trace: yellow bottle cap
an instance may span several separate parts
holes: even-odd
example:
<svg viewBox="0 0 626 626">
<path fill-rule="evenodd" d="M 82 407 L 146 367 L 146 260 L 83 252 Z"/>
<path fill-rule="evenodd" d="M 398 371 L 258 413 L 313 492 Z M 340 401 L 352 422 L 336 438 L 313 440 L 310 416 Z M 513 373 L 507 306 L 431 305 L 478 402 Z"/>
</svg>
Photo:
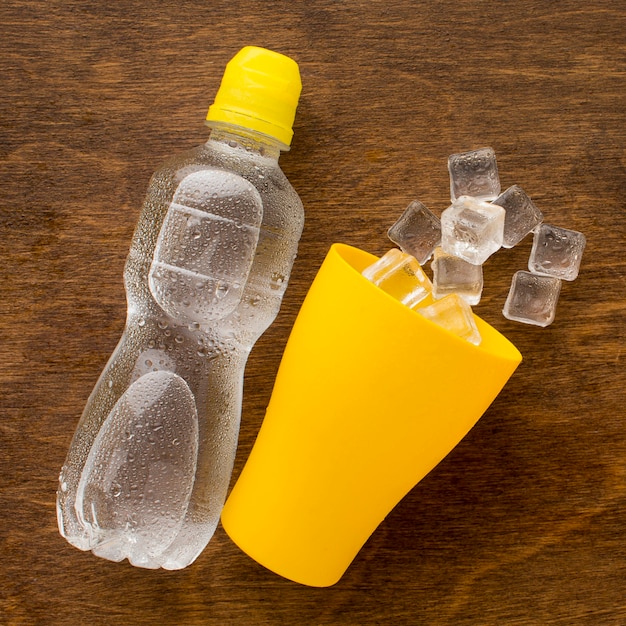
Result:
<svg viewBox="0 0 626 626">
<path fill-rule="evenodd" d="M 284 55 L 259 47 L 248 46 L 239 51 L 226 66 L 222 81 L 214 102 L 208 110 L 207 122 L 219 122 L 240 126 L 273 137 L 289 147 L 293 135 L 292 126 L 302 86 L 298 66 L 294 60 Z"/>
</svg>

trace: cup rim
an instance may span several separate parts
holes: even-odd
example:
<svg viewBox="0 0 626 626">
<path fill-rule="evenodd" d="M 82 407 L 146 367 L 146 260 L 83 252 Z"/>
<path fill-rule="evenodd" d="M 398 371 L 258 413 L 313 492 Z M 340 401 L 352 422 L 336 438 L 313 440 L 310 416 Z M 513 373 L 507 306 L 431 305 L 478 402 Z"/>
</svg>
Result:
<svg viewBox="0 0 626 626">
<path fill-rule="evenodd" d="M 475 345 L 456 335 L 421 315 L 375 285 L 361 274 L 363 270 L 380 258 L 362 249 L 343 243 L 332 244 L 326 257 L 326 262 L 340 264 L 346 272 L 344 279 L 349 279 L 363 283 L 365 288 L 371 291 L 371 297 L 382 298 L 388 302 L 390 321 L 396 316 L 410 316 L 416 324 L 427 325 L 431 332 L 441 333 L 468 349 L 486 352 L 498 357 L 518 363 L 522 360 L 522 355 L 515 345 L 501 333 L 487 322 L 473 312 L 474 318 L 482 339 L 480 345 Z"/>
</svg>

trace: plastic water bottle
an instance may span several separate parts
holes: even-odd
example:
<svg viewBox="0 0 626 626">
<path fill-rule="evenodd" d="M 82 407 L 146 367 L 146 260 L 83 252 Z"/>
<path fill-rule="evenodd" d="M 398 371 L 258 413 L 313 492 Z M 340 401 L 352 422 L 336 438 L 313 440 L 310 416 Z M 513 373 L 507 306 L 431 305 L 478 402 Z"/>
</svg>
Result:
<svg viewBox="0 0 626 626">
<path fill-rule="evenodd" d="M 301 84 L 297 64 L 288 57 L 260 48 L 245 47 L 228 64 L 218 94 L 206 117 L 212 133 L 206 143 L 165 163 L 152 177 L 124 271 L 128 308 L 125 331 L 88 400 L 60 475 L 57 496 L 57 514 L 61 534 L 74 546 L 115 562 L 127 558 L 133 565 L 150 568 L 180 569 L 194 561 L 212 537 L 223 505 L 234 461 L 240 421 L 244 367 L 251 347 L 276 317 L 296 253 L 304 218 L 302 203 L 278 165 L 279 152 L 288 150 Z"/>
</svg>

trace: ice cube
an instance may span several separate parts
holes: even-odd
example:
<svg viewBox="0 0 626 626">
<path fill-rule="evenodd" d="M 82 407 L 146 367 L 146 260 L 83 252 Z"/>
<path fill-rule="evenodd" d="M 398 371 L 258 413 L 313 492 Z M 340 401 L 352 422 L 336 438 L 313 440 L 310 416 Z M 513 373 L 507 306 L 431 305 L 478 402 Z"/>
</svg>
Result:
<svg viewBox="0 0 626 626">
<path fill-rule="evenodd" d="M 416 200 L 411 202 L 397 221 L 391 227 L 388 231 L 388 236 L 390 240 L 401 248 L 403 252 L 413 255 L 422 266 L 431 257 L 434 249 L 441 242 L 441 227 L 439 218 L 420 202 Z"/>
<path fill-rule="evenodd" d="M 508 319 L 538 326 L 545 327 L 552 323 L 554 319 L 561 286 L 561 280 L 555 277 L 538 275 L 524 271 L 517 271 L 513 277 L 511 287 L 502 313 Z"/>
<path fill-rule="evenodd" d="M 524 237 L 543 221 L 543 215 L 520 186 L 513 185 L 500 195 L 493 203 L 503 207 L 505 211 L 504 235 L 503 240 L 503 247 L 507 248 L 511 248 L 521 241 Z"/>
<path fill-rule="evenodd" d="M 535 232 L 528 265 L 529 269 L 533 273 L 556 277 L 565 280 L 571 281 L 577 278 L 583 252 L 586 242 L 585 236 L 579 232 L 562 228 L 547 224 L 542 224 Z"/>
<path fill-rule="evenodd" d="M 434 257 L 431 265 L 433 272 L 433 297 L 438 300 L 451 293 L 457 293 L 471 306 L 479 303 L 483 287 L 483 275 L 482 266 L 472 264 L 458 257 L 446 253 L 441 247 L 437 247 L 434 252 Z"/>
<path fill-rule="evenodd" d="M 397 299 L 407 306 L 412 308 L 431 294 L 432 290 L 432 284 L 415 258 L 397 249 L 391 249 L 386 254 L 373 264 L 362 270 L 362 275 L 372 282 L 384 291 Z"/>
<path fill-rule="evenodd" d="M 495 154 L 493 148 L 485 147 L 477 150 L 451 155 L 448 160 L 448 167 L 450 175 L 451 201 L 455 200 L 461 196 L 470 196 L 485 200 L 492 200 L 498 197 L 501 190 Z"/>
<path fill-rule="evenodd" d="M 482 263 L 502 246 L 505 212 L 501 206 L 496 205 L 467 196 L 462 196 L 456 200 L 441 215 L 442 240 L 441 247 L 449 254 L 462 258 L 470 263 L 478 265 Z"/>
<path fill-rule="evenodd" d="M 450 332 L 478 346 L 482 340 L 475 322 L 471 308 L 467 302 L 457 294 L 450 294 L 428 306 L 417 309 L 418 313 L 441 326 Z"/>
</svg>

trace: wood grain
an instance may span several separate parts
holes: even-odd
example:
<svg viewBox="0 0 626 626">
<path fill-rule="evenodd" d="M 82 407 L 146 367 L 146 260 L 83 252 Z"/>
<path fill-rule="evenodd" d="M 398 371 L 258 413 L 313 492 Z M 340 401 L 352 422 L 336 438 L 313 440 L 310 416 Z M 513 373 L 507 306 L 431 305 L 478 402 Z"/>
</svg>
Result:
<svg viewBox="0 0 626 626">
<path fill-rule="evenodd" d="M 4 338 L 0 344 L 1 416 L 0 624 L 626 624 L 626 446 L 625 407 L 626 207 L 626 4 L 617 0 L 487 3 L 477 1 L 314 1 L 117 2 L 5 0 L 0 7 L 0 302 Z M 500 313 L 513 272 L 525 266 L 530 242 L 496 255 L 485 266 L 486 293 L 476 311 L 519 346 L 525 360 L 499 397 L 460 445 L 396 507 L 368 542 L 341 581 L 330 589 L 310 589 L 276 577 L 240 552 L 220 529 L 197 563 L 178 573 L 145 571 L 104 561 L 70 547 L 57 533 L 54 504 L 57 476 L 85 401 L 122 330 L 126 308 L 121 273 L 150 173 L 167 156 L 202 142 L 207 134 L 202 122 L 229 57 L 245 44 L 264 45 L 294 56 L 300 63 L 304 86 L 292 150 L 280 162 L 304 201 L 307 221 L 293 275 L 279 318 L 254 349 L 247 371 L 241 439 L 235 474 L 240 471 L 262 419 L 284 344 L 305 292 L 331 243 L 339 240 L 381 255 L 390 245 L 384 233 L 411 200 L 417 197 L 438 213 L 448 203 L 447 154 L 488 145 L 496 150 L 503 185 L 519 184 L 531 195 L 550 222 L 586 233 L 588 243 L 579 280 L 564 284 L 555 324 L 543 330 L 506 321 Z"/>
</svg>

